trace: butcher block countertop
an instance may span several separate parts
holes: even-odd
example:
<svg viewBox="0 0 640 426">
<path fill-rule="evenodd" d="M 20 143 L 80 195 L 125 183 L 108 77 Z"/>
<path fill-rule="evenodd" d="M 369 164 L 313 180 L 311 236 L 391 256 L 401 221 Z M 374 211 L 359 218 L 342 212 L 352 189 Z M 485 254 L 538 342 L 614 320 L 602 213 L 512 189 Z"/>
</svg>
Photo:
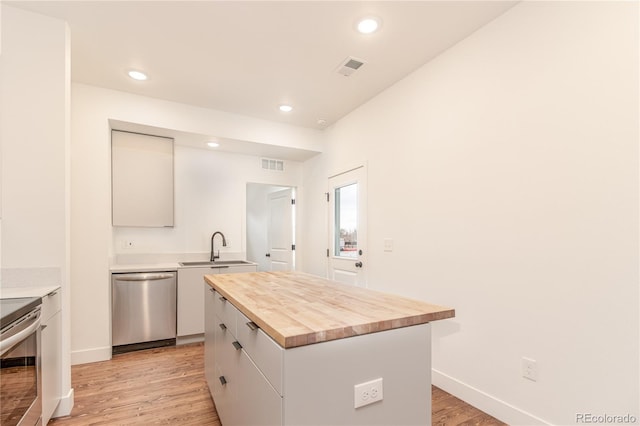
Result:
<svg viewBox="0 0 640 426">
<path fill-rule="evenodd" d="M 334 282 L 313 275 L 297 272 L 257 272 L 234 274 L 205 275 L 206 282 L 227 299 L 274 340 L 284 348 L 289 348 L 431 322 L 456 316 L 454 309 L 439 306 L 416 300 Z"/>
</svg>

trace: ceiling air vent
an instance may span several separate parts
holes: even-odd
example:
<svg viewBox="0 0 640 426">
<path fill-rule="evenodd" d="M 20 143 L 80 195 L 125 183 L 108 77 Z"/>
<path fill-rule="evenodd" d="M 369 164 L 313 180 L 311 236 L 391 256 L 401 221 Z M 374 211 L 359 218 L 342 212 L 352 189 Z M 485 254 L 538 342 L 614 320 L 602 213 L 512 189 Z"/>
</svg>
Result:
<svg viewBox="0 0 640 426">
<path fill-rule="evenodd" d="M 340 74 L 346 77 L 350 76 L 352 74 L 360 68 L 364 63 L 363 61 L 356 59 L 352 57 L 348 57 L 345 61 L 342 62 L 336 71 Z"/>
<path fill-rule="evenodd" d="M 261 162 L 262 169 L 276 171 L 284 171 L 284 162 L 283 160 L 271 159 L 267 158 L 263 158 L 262 157 Z"/>
</svg>

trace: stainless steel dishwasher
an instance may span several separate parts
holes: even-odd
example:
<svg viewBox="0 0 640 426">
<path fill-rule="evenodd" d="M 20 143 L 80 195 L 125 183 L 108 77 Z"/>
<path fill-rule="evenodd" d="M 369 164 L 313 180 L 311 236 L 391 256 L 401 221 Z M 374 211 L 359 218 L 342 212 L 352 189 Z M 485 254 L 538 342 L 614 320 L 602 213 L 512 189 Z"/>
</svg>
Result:
<svg viewBox="0 0 640 426">
<path fill-rule="evenodd" d="M 112 273 L 112 350 L 113 354 L 154 347 L 176 345 L 176 272 L 148 272 L 146 273 Z"/>
</svg>

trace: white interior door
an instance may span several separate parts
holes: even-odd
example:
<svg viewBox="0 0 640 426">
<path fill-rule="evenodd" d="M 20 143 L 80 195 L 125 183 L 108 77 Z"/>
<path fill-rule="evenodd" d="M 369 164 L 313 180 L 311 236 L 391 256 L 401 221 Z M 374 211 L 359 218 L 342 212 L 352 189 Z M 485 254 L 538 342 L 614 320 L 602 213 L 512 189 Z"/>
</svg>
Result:
<svg viewBox="0 0 640 426">
<path fill-rule="evenodd" d="M 364 166 L 329 178 L 329 275 L 330 279 L 344 283 L 362 287 L 366 287 L 366 256 L 367 252 L 366 241 L 366 170 Z"/>
<path fill-rule="evenodd" d="M 293 188 L 270 193 L 268 197 L 268 252 L 266 255 L 269 260 L 270 270 L 275 271 L 285 271 L 294 269 L 294 228 L 293 217 L 294 201 Z"/>
</svg>

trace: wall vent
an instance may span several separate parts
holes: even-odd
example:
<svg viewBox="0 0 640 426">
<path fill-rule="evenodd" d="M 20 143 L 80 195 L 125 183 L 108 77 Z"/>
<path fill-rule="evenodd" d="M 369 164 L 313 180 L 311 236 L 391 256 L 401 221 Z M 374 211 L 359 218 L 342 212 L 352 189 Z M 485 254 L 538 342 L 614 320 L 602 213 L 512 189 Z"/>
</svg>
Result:
<svg viewBox="0 0 640 426">
<path fill-rule="evenodd" d="M 262 169 L 276 171 L 284 171 L 284 162 L 285 161 L 276 159 L 262 158 L 261 161 L 261 165 Z"/>
<path fill-rule="evenodd" d="M 352 57 L 348 57 L 347 59 L 343 61 L 337 69 L 336 72 L 346 77 L 350 76 L 352 74 L 359 69 L 364 65 L 364 61 L 359 60 Z"/>
</svg>

